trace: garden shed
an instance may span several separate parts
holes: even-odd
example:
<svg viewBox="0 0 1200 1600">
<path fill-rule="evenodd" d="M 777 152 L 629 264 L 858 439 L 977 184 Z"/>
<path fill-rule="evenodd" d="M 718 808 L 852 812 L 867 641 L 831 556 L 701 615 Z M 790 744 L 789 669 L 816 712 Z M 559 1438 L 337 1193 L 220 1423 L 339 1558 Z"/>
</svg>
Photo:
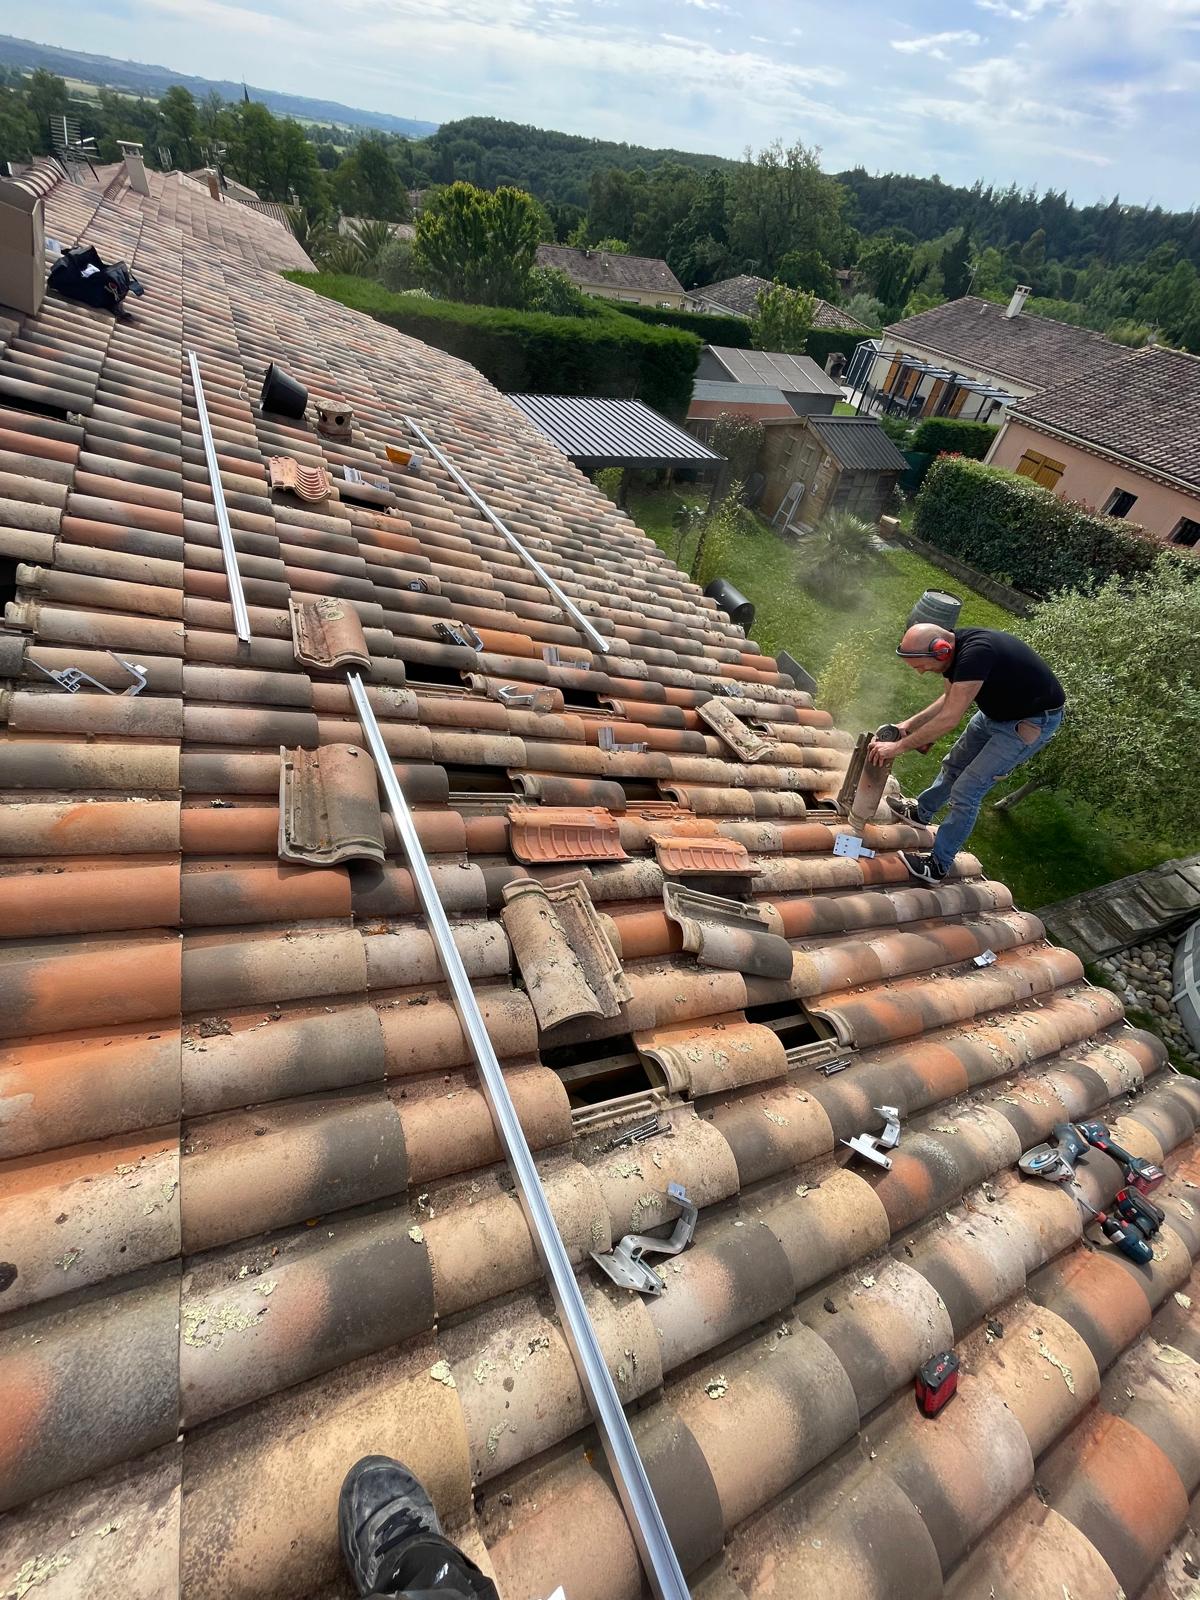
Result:
<svg viewBox="0 0 1200 1600">
<path fill-rule="evenodd" d="M 767 481 L 759 507 L 768 517 L 777 513 L 786 497 L 790 499 L 787 514 L 788 526 L 814 527 L 828 511 L 844 510 L 875 524 L 887 509 L 892 493 L 908 463 L 873 417 L 810 416 L 764 423 L 764 440 L 758 464 Z"/>
</svg>

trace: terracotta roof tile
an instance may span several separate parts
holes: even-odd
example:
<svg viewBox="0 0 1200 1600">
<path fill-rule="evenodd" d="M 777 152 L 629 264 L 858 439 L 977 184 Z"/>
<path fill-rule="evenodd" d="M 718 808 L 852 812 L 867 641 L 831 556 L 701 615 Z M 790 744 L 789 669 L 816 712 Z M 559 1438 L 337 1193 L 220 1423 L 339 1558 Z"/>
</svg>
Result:
<svg viewBox="0 0 1200 1600">
<path fill-rule="evenodd" d="M 150 290 L 123 322 L 58 300 L 0 325 L 0 550 L 18 578 L 0 636 L 0 902 L 0 1360 L 11 1421 L 0 1447 L 0 1545 L 20 1561 L 70 1556 L 45 1589 L 283 1596 L 335 1587 L 339 1560 L 329 1511 L 349 1460 L 382 1448 L 415 1465 L 452 1533 L 514 1593 L 640 1594 L 636 1549 L 608 1478 L 588 1456 L 587 1408 L 543 1296 L 544 1282 L 392 824 L 354 777 L 368 758 L 344 680 L 346 660 L 369 669 L 369 695 L 572 1261 L 576 1264 L 682 1562 L 703 1597 L 883 1592 L 902 1570 L 906 1594 L 973 1593 L 955 1574 L 995 1571 L 1004 1529 L 1019 1540 L 1015 1572 L 1115 1574 L 1150 1593 L 1192 1487 L 1192 1369 L 1158 1360 L 1163 1342 L 1196 1359 L 1177 1295 L 1195 1283 L 1198 1092 L 1163 1055 L 966 853 L 937 891 L 911 888 L 897 852 L 929 844 L 930 831 L 872 821 L 861 863 L 832 855 L 851 741 L 548 444 L 510 436 L 504 400 L 464 364 L 274 277 L 295 245 L 274 222 L 157 176 L 149 199 L 44 180 L 49 230 L 130 260 Z M 1093 1115 L 1169 1170 L 1155 1260 L 1145 1269 L 1117 1257 L 1065 1191 L 1016 1179 L 1011 1167 L 1060 1120 Z M 388 458 L 411 413 L 425 426 L 614 646 L 588 651 L 537 581 L 438 468 L 413 477 Z M 680 1181 L 701 1210 L 695 1243 L 666 1266 L 653 1310 L 601 1278 L 590 1253 L 674 1218 L 666 1184 Z M 184 348 L 197 349 L 253 631 L 238 642 Z M 254 396 L 271 360 L 356 419 L 348 442 L 258 411 Z M 271 493 L 268 460 L 280 456 L 335 479 L 346 465 L 389 484 L 390 509 Z M 922 1352 L 957 1338 L 967 1378 L 938 1425 L 916 1420 L 909 1390 Z M 890 1173 L 852 1163 L 838 1141 L 876 1125 L 878 1104 L 898 1105 L 904 1125 Z M 1107 1206 L 1121 1172 L 1098 1154 L 1080 1169 L 1084 1197 Z M 1114 1459 L 1147 1469 L 1109 1512 Z M 44 670 L 96 678 L 69 695 Z M 1029 1510 L 1033 1471 L 1052 1503 Z"/>
</svg>

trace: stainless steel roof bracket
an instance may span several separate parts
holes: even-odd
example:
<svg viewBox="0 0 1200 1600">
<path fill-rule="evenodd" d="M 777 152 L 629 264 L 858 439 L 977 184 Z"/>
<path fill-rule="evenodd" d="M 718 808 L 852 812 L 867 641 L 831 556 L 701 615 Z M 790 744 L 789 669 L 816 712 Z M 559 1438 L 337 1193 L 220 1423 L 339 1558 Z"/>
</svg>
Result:
<svg viewBox="0 0 1200 1600">
<path fill-rule="evenodd" d="M 676 1255 L 686 1248 L 693 1238 L 699 1210 L 689 1199 L 683 1186 L 676 1183 L 669 1183 L 667 1196 L 681 1208 L 670 1237 L 662 1239 L 649 1235 L 632 1234 L 624 1236 L 610 1253 L 592 1252 L 592 1259 L 619 1286 L 654 1296 L 662 1295 L 664 1285 L 655 1271 L 646 1265 L 643 1258 L 648 1254 Z"/>
<path fill-rule="evenodd" d="M 242 581 L 220 474 L 220 470 L 206 404 L 198 360 L 191 349 L 185 351 L 193 384 L 194 396 L 203 442 L 233 616 L 236 635 L 240 642 L 249 642 L 252 636 Z"/>
<path fill-rule="evenodd" d="M 50 669 L 33 660 L 28 663 L 56 683 L 67 693 L 76 693 L 85 682 L 107 694 L 118 697 L 134 697 L 144 689 L 148 680 L 146 668 L 118 657 L 111 650 L 106 652 L 118 665 L 128 672 L 135 681 L 122 690 L 112 689 L 82 669 L 72 666 L 61 669 Z"/>
<path fill-rule="evenodd" d="M 361 676 L 352 671 L 346 675 L 352 701 L 380 779 L 397 834 L 464 1033 L 479 1073 L 479 1082 L 559 1314 L 560 1322 L 591 1410 L 634 1539 L 656 1600 L 689 1600 L 689 1591 L 611 1376 L 600 1349 L 573 1267 L 559 1234 L 536 1167 L 435 884 L 408 805 L 403 795 Z"/>
<path fill-rule="evenodd" d="M 610 641 L 600 634 L 558 584 L 472 487 L 466 479 L 413 419 L 406 416 L 404 420 L 407 427 L 420 440 L 476 508 L 504 539 L 548 591 L 595 651 L 606 655 L 611 648 Z"/>
</svg>

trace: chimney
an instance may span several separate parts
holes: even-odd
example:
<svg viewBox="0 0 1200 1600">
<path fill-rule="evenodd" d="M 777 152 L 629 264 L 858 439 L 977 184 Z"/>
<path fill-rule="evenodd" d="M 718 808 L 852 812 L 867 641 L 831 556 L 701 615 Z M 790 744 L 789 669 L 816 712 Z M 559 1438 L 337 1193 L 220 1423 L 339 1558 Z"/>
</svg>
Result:
<svg viewBox="0 0 1200 1600">
<path fill-rule="evenodd" d="M 1011 300 L 1004 314 L 1006 318 L 1011 319 L 1017 317 L 1022 311 L 1026 301 L 1032 292 L 1031 287 L 1018 285 L 1014 290 Z"/>
<path fill-rule="evenodd" d="M 123 158 L 126 177 L 131 192 L 147 197 L 150 193 L 142 152 L 142 144 L 126 141 L 118 141 Z"/>
</svg>

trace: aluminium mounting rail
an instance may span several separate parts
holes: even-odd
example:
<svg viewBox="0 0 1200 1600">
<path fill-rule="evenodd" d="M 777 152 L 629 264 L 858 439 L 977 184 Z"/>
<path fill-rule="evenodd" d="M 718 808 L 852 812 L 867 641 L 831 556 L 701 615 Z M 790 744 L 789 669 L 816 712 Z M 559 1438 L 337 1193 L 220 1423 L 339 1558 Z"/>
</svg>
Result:
<svg viewBox="0 0 1200 1600">
<path fill-rule="evenodd" d="M 205 399 L 198 360 L 194 351 L 187 349 L 186 353 L 193 385 L 195 402 L 202 435 L 220 541 L 237 638 L 244 643 L 250 641 L 252 636 L 241 576 L 221 480 L 219 466 Z"/>
<path fill-rule="evenodd" d="M 425 854 L 360 674 L 346 674 L 351 697 L 378 773 L 423 912 L 479 1075 L 480 1085 L 558 1311 L 561 1325 L 591 1410 L 646 1574 L 657 1600 L 688 1600 L 689 1592 L 618 1395 L 600 1349 L 574 1271 L 558 1231 L 535 1164 L 429 868 Z"/>
<path fill-rule="evenodd" d="M 471 502 L 499 533 L 552 596 L 593 648 L 601 654 L 607 654 L 612 648 L 610 641 L 600 634 L 558 584 L 488 505 L 412 417 L 406 416 L 403 421 L 452 478 Z"/>
</svg>

